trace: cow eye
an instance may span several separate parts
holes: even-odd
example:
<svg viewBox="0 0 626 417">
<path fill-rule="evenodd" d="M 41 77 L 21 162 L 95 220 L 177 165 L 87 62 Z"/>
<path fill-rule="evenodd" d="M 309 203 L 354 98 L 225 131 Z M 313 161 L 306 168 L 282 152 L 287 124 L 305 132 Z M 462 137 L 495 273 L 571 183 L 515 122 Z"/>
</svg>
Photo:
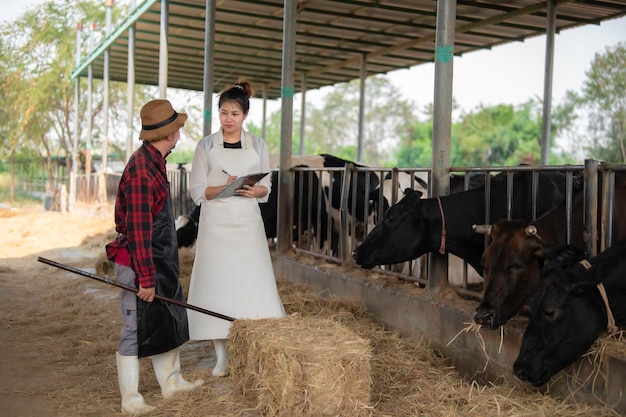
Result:
<svg viewBox="0 0 626 417">
<path fill-rule="evenodd" d="M 548 321 L 553 321 L 555 320 L 557 316 L 557 312 L 556 309 L 548 308 L 549 309 L 544 309 L 543 314 L 545 320 Z"/>
<path fill-rule="evenodd" d="M 384 220 L 386 223 L 390 223 L 394 221 L 394 217 L 390 215 L 388 216 L 386 216 Z"/>
<path fill-rule="evenodd" d="M 519 263 L 514 263 L 508 266 L 508 272 L 510 273 L 514 273 L 516 274 L 523 270 L 523 266 Z"/>
</svg>

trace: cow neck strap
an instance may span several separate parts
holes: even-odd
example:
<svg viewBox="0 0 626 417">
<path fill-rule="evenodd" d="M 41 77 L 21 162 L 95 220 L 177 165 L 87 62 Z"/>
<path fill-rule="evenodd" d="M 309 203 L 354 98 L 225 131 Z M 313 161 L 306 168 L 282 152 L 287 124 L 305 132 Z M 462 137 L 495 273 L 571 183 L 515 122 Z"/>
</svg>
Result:
<svg viewBox="0 0 626 417">
<path fill-rule="evenodd" d="M 440 255 L 441 254 L 446 254 L 445 247 L 446 229 L 445 224 L 445 220 L 444 211 L 442 205 L 442 203 L 439 197 L 436 197 L 437 199 L 441 215 L 442 223 L 441 238 L 441 242 L 439 250 Z"/>
<path fill-rule="evenodd" d="M 603 283 L 598 283 L 597 287 L 604 302 L 607 313 L 607 328 L 610 333 L 614 333 L 618 331 L 614 317 L 612 313 L 605 288 Z M 591 268 L 591 265 L 587 260 L 583 259 L 580 263 L 586 269 Z"/>
<path fill-rule="evenodd" d="M 614 333 L 618 331 L 615 321 L 614 317 L 611 310 L 605 288 L 603 284 L 599 283 L 597 287 L 601 295 L 605 305 L 607 312 L 607 328 L 610 333 Z"/>
</svg>

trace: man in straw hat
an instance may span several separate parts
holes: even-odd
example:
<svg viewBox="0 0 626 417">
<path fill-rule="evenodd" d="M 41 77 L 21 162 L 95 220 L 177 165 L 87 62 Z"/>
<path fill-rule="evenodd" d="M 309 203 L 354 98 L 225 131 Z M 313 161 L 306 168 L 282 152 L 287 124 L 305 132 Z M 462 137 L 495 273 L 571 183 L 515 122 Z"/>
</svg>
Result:
<svg viewBox="0 0 626 417">
<path fill-rule="evenodd" d="M 138 288 L 138 293 L 122 290 L 121 305 L 123 324 L 118 352 L 116 352 L 119 388 L 121 395 L 121 409 L 122 413 L 139 414 L 148 412 L 156 408 L 145 403 L 143 396 L 138 392 L 139 378 L 139 358 L 150 356 L 163 397 L 170 397 L 178 393 L 192 390 L 201 385 L 203 380 L 188 382 L 182 377 L 180 369 L 180 346 L 190 339 L 185 308 L 153 299 L 155 294 L 184 301 L 179 278 L 179 263 L 175 227 L 166 169 L 166 158 L 179 140 L 180 131 L 187 119 L 186 114 L 176 112 L 168 100 L 159 99 L 147 102 L 140 111 L 142 129 L 139 137 L 144 143 L 133 154 L 126 165 L 119 184 L 115 206 L 115 220 L 118 236 L 114 241 L 106 245 L 107 257 L 115 263 L 115 271 L 121 283 Z"/>
</svg>

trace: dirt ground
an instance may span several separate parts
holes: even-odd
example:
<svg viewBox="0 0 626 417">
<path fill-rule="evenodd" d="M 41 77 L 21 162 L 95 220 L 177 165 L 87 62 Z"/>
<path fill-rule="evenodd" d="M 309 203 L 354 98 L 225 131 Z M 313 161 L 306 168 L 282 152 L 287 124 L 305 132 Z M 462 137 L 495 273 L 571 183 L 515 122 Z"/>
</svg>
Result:
<svg viewBox="0 0 626 417">
<path fill-rule="evenodd" d="M 103 245 L 114 237 L 111 207 L 82 209 L 71 215 L 44 211 L 40 206 L 26 206 L 16 209 L 0 208 L 0 412 L 4 417 L 109 416 L 120 415 L 115 359 L 121 323 L 119 312 L 119 289 L 39 262 L 36 258 L 41 257 L 99 274 L 111 272 L 102 268 Z M 405 340 L 375 324 L 359 307 L 334 300 L 323 300 L 310 290 L 279 282 L 279 289 L 287 312 L 331 317 L 355 327 L 372 344 L 372 416 L 405 416 L 409 415 L 448 416 L 619 416 L 610 407 L 591 407 L 570 404 L 536 392 L 508 386 L 478 386 L 459 377 L 425 341 Z M 162 399 L 149 359 L 143 359 L 140 388 L 147 402 L 158 407 L 150 416 L 261 416 L 255 404 L 242 400 L 233 393 L 230 378 L 214 378 L 209 374 L 215 362 L 211 342 L 190 342 L 183 346 L 182 367 L 186 379 L 204 378 L 206 383 L 197 391 L 167 400 Z M 186 288 L 193 258 L 193 252 L 181 252 L 181 280 Z"/>
</svg>

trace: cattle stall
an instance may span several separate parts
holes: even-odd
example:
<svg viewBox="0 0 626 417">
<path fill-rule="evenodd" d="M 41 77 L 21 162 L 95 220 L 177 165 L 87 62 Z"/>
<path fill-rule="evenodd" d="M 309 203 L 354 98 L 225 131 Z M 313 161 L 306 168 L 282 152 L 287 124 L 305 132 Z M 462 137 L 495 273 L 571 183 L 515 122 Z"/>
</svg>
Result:
<svg viewBox="0 0 626 417">
<path fill-rule="evenodd" d="M 294 185 L 294 198 L 292 216 L 292 231 L 289 235 L 290 246 L 295 252 L 345 267 L 353 267 L 352 253 L 377 224 L 383 220 L 386 211 L 402 199 L 407 188 L 419 191 L 422 198 L 432 198 L 431 173 L 428 168 L 395 168 L 373 167 L 347 163 L 344 167 L 295 166 L 289 171 Z M 570 217 L 574 178 L 581 177 L 584 182 L 586 204 L 585 213 L 585 231 L 587 235 L 589 256 L 594 255 L 612 243 L 613 205 L 616 172 L 626 171 L 626 166 L 608 164 L 588 159 L 584 165 L 576 165 L 537 167 L 525 165 L 506 167 L 451 167 L 449 195 L 467 192 L 482 187 L 485 203 L 501 199 L 506 211 L 505 219 L 512 219 L 515 190 L 513 178 L 518 173 L 528 173 L 532 179 L 532 190 L 528 202 L 531 220 L 539 218 L 536 208 L 539 190 L 538 175 L 546 173 L 557 173 L 563 176 L 563 199 Z M 481 300 L 483 288 L 481 274 L 460 257 L 447 253 L 447 281 L 455 291 L 477 300 Z M 423 286 L 428 286 L 430 258 L 440 255 L 434 252 L 398 263 L 375 265 L 374 271 Z M 190 213 L 194 206 L 188 195 L 187 187 L 189 171 L 181 164 L 177 169 L 168 171 L 176 215 Z M 269 202 L 261 205 L 270 246 L 276 236 L 276 214 L 277 187 L 273 187 Z M 506 186 L 504 192 L 493 192 L 490 180 L 497 176 L 505 177 Z M 488 203 L 480 223 L 490 224 L 494 220 Z M 459 207 L 457 213 L 445 213 L 454 216 L 463 216 L 463 207 Z M 272 170 L 273 180 L 277 182 L 278 170 Z M 490 242 L 486 235 L 483 240 L 483 249 Z M 571 218 L 567 227 L 571 231 Z"/>
<path fill-rule="evenodd" d="M 432 198 L 429 169 L 407 169 L 355 166 L 348 164 L 343 167 L 299 167 L 289 170 L 294 186 L 293 233 L 289 234 L 291 251 L 283 253 L 272 252 L 276 277 L 292 282 L 307 284 L 320 293 L 357 301 L 372 314 L 378 322 L 406 337 L 428 337 L 445 355 L 460 373 L 485 383 L 492 383 L 502 377 L 516 383 L 512 368 L 524 333 L 526 318 L 522 315 L 501 326 L 499 331 L 483 329 L 476 333 L 459 331 L 468 324 L 483 294 L 482 284 L 470 285 L 466 277 L 460 284 L 450 284 L 449 289 L 458 297 L 449 297 L 450 291 L 443 291 L 435 303 L 424 286 L 428 286 L 428 263 L 424 263 L 425 270 L 413 268 L 414 263 L 379 265 L 371 269 L 357 268 L 350 253 L 379 223 L 384 222 L 384 212 L 401 201 L 409 189 L 423 194 L 422 199 Z M 615 191 L 617 179 L 626 167 L 587 160 L 584 165 L 537 167 L 526 166 L 481 168 L 455 167 L 451 169 L 450 196 L 476 189 L 486 202 L 499 197 L 505 210 L 504 218 L 511 218 L 517 193 L 515 176 L 523 173 L 531 179 L 528 200 L 531 220 L 540 217 L 536 210 L 539 176 L 558 172 L 563 180 L 562 202 L 569 214 L 572 210 L 573 188 L 577 180 L 584 181 L 585 215 L 585 231 L 589 254 L 597 253 L 612 243 L 611 226 L 618 215 L 613 209 L 614 200 L 624 193 Z M 622 398 L 620 390 L 626 380 L 626 361 L 622 356 L 606 353 L 606 359 L 599 365 L 582 360 L 576 364 L 578 375 L 565 374 L 549 387 L 550 392 L 561 397 L 573 395 L 577 399 L 614 404 L 616 410 L 626 411 L 626 399 Z M 604 375 L 600 385 L 589 386 L 586 382 L 599 372 Z M 504 185 L 499 192 L 491 180 L 499 175 Z M 480 218 L 486 223 L 491 222 L 493 213 L 488 210 Z M 465 278 L 474 268 L 461 262 Z M 487 236 L 480 236 L 481 250 L 489 241 Z M 466 216 L 467 205 L 460 205 L 460 217 Z M 370 188 L 372 176 L 377 178 L 378 186 Z M 571 231 L 571 215 L 565 214 L 566 221 Z M 440 256 L 435 252 L 426 256 Z"/>
</svg>

